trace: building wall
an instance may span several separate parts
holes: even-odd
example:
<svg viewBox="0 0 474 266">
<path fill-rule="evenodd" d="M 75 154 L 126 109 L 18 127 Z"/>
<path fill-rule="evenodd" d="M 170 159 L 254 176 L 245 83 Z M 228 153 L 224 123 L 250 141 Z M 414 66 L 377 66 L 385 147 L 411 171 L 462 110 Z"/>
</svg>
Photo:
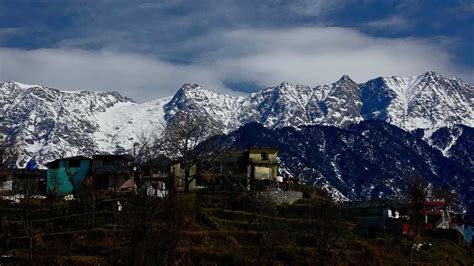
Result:
<svg viewBox="0 0 474 266">
<path fill-rule="evenodd" d="M 256 180 L 276 180 L 278 169 L 278 150 L 271 148 L 252 148 L 248 150 L 249 155 L 249 162 L 252 168 L 253 176 Z M 262 157 L 262 153 L 266 154 L 267 158 Z"/>
<path fill-rule="evenodd" d="M 9 170 L 0 170 L 0 192 L 9 191 L 11 191 L 13 188 L 13 172 Z"/>
<path fill-rule="evenodd" d="M 272 165 L 268 166 L 254 166 L 254 175 L 255 179 L 260 180 L 276 180 L 277 172 L 277 165 Z"/>
<path fill-rule="evenodd" d="M 175 178 L 175 186 L 179 189 L 184 189 L 185 185 L 184 179 L 185 175 L 185 168 L 181 169 L 180 164 L 181 163 L 179 163 L 171 165 L 171 173 Z M 194 177 L 197 173 L 197 169 L 196 164 L 193 164 L 190 169 L 190 174 L 189 172 L 190 177 Z M 196 180 L 194 179 L 189 185 L 189 189 L 191 190 L 196 188 Z"/>
<path fill-rule="evenodd" d="M 17 192 L 24 194 L 34 194 L 38 195 L 40 194 L 44 194 L 45 190 L 44 185 L 44 176 L 40 173 L 28 173 L 22 172 L 24 173 L 17 173 L 14 178 L 14 180 L 13 189 Z"/>
<path fill-rule="evenodd" d="M 253 149 L 249 149 L 249 159 L 253 162 L 258 162 L 263 161 L 261 162 L 270 161 L 277 161 L 278 152 L 279 151 L 275 149 L 261 148 L 251 148 Z M 268 155 L 268 160 L 262 160 L 262 153 L 267 153 Z"/>
<path fill-rule="evenodd" d="M 48 169 L 47 176 L 47 191 L 50 192 L 56 193 L 60 195 L 64 195 L 73 192 L 73 186 L 71 183 L 65 166 L 66 160 L 60 160 L 58 169 Z M 81 160 L 79 167 L 69 167 L 68 171 L 73 175 L 72 177 L 76 186 L 79 191 L 85 178 L 89 175 L 91 167 L 91 162 L 88 160 Z"/>
<path fill-rule="evenodd" d="M 93 161 L 93 165 L 94 173 L 101 174 L 105 173 L 109 173 L 126 172 L 127 170 L 127 161 L 122 158 L 110 158 L 106 159 L 94 159 Z"/>
</svg>

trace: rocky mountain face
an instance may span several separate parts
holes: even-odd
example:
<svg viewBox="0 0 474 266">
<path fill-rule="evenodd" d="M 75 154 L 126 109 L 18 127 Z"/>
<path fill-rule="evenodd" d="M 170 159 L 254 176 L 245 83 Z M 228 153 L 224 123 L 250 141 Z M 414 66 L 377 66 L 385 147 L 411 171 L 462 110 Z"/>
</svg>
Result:
<svg viewBox="0 0 474 266">
<path fill-rule="evenodd" d="M 178 112 L 185 112 L 200 116 L 204 118 L 219 131 L 225 132 L 229 129 L 235 126 L 231 119 L 241 103 L 244 97 L 235 97 L 221 94 L 206 90 L 196 84 L 184 84 L 177 92 L 171 100 L 164 105 L 164 120 L 167 121 L 173 117 Z"/>
<path fill-rule="evenodd" d="M 462 179 L 455 179 L 459 187 L 458 191 L 459 191 L 465 196 L 465 200 L 471 211 L 470 215 L 474 220 L 474 142 L 474 128 L 462 125 L 457 125 L 453 126 L 440 128 L 433 132 L 428 132 L 432 134 L 427 139 L 428 143 L 435 148 L 441 151 L 445 157 L 456 162 L 470 174 Z"/>
<path fill-rule="evenodd" d="M 218 143 L 222 143 L 222 148 L 233 149 L 242 149 L 253 146 L 263 146 L 280 147 L 279 156 L 281 160 L 280 174 L 301 177 L 306 183 L 326 188 L 334 198 L 341 200 L 348 200 L 387 197 L 403 197 L 406 190 L 406 181 L 409 176 L 422 175 L 426 181 L 434 187 L 446 187 L 458 191 L 461 196 L 462 202 L 472 210 L 474 206 L 472 191 L 474 186 L 472 163 L 460 161 L 455 158 L 444 157 L 440 150 L 429 145 L 425 140 L 388 123 L 379 121 L 364 121 L 358 124 L 354 124 L 345 129 L 329 126 L 311 125 L 273 129 L 266 128 L 257 123 L 250 123 L 229 134 L 216 137 Z M 472 143 L 464 142 L 458 142 L 458 149 L 472 152 Z M 472 140 L 472 127 L 470 133 L 466 134 L 466 138 Z"/>
<path fill-rule="evenodd" d="M 378 78 L 367 82 L 361 85 L 362 100 L 364 103 L 361 112 L 364 119 L 381 120 L 393 124 L 406 130 L 414 130 L 420 128 L 437 128 L 448 125 L 459 124 L 467 125 L 472 127 L 474 122 L 474 115 L 473 111 L 474 99 L 474 87 L 458 79 L 449 79 L 441 76 L 434 72 L 428 72 L 422 75 L 406 78 L 395 77 L 387 78 Z"/>
<path fill-rule="evenodd" d="M 160 99 L 144 103 L 137 103 L 114 92 L 71 92 L 61 91 L 43 86 L 29 85 L 13 82 L 0 83 L 0 133 L 6 134 L 10 145 L 9 154 L 15 154 L 17 166 L 24 167 L 29 160 L 34 160 L 41 165 L 57 157 L 83 154 L 131 151 L 141 135 L 159 134 L 161 126 L 177 112 L 182 111 L 197 113 L 207 118 L 212 125 L 226 133 L 230 132 L 250 122 L 258 122 L 270 128 L 275 129 L 287 126 L 311 125 L 315 124 L 346 128 L 352 124 L 367 120 L 377 120 L 384 121 L 409 131 L 423 129 L 426 140 L 437 129 L 458 124 L 472 127 L 474 123 L 473 103 L 474 99 L 474 87 L 458 79 L 448 79 L 431 71 L 418 76 L 406 78 L 396 77 L 385 78 L 381 77 L 359 84 L 346 75 L 332 84 L 314 87 L 295 85 L 287 82 L 255 92 L 245 97 L 238 97 L 216 93 L 205 89 L 198 85 L 185 84 L 173 97 Z M 444 147 L 447 153 L 454 145 Z"/>
<path fill-rule="evenodd" d="M 118 103 L 131 102 L 131 100 L 116 93 L 90 92 L 86 91 L 66 92 L 41 86 L 33 86 L 12 82 L 0 83 L 0 132 L 7 136 L 9 158 L 14 158 L 18 166 L 25 166 L 29 160 L 35 159 L 43 163 L 63 155 L 80 153 L 85 154 L 91 154 L 96 150 L 97 144 L 94 135 L 100 127 L 94 120 L 94 116 L 98 113 L 106 112 L 110 108 Z"/>
</svg>

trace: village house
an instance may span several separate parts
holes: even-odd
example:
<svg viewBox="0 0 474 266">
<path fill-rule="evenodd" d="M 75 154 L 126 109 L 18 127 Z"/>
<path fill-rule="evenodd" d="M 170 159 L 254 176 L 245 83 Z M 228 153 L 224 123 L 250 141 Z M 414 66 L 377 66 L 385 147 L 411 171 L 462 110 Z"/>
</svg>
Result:
<svg viewBox="0 0 474 266">
<path fill-rule="evenodd" d="M 252 147 L 243 151 L 235 150 L 225 151 L 203 160 L 198 163 L 193 163 L 190 169 L 190 178 L 192 181 L 190 184 L 190 190 L 194 189 L 208 187 L 218 187 L 222 189 L 255 190 L 266 190 L 278 186 L 277 182 L 283 184 L 283 177 L 278 177 L 278 149 L 266 147 Z M 178 161 L 170 166 L 170 172 L 175 181 L 175 185 L 181 190 L 184 186 L 184 165 Z"/>
<path fill-rule="evenodd" d="M 448 204 L 443 200 L 432 200 L 424 203 L 416 220 L 420 222 L 420 229 L 424 230 L 431 229 L 450 229 L 455 227 L 451 223 L 451 219 L 448 208 Z M 412 234 L 412 228 L 409 220 L 403 224 L 403 234 L 408 235 Z"/>
<path fill-rule="evenodd" d="M 47 173 L 47 192 L 54 193 L 59 195 L 63 195 L 75 192 L 79 192 L 82 186 L 83 181 L 89 176 L 91 170 L 92 164 L 92 159 L 84 156 L 74 156 L 76 157 L 63 158 L 55 160 L 46 164 L 48 168 Z"/>
<path fill-rule="evenodd" d="M 185 186 L 185 164 L 178 161 L 175 162 L 170 165 L 170 173 L 174 180 L 174 186 L 175 186 L 177 190 L 184 190 Z M 191 181 L 189 184 L 189 190 L 193 190 L 204 187 L 202 181 L 202 180 L 198 174 L 198 164 L 195 162 L 191 164 L 189 171 L 189 178 Z"/>
<path fill-rule="evenodd" d="M 269 147 L 253 147 L 248 149 L 244 152 L 244 156 L 248 158 L 247 171 L 247 190 L 253 189 L 260 190 L 268 189 L 272 187 L 272 185 L 276 184 L 277 178 L 279 161 L 278 160 L 278 149 Z"/>
<path fill-rule="evenodd" d="M 402 204 L 396 201 L 380 199 L 378 200 L 358 201 L 345 203 L 344 206 L 350 215 L 362 224 L 370 228 L 387 230 L 396 233 L 401 233 L 402 225 L 402 214 L 403 208 Z"/>
<path fill-rule="evenodd" d="M 13 193 L 17 194 L 34 195 L 44 195 L 46 192 L 46 171 L 38 169 L 30 170 L 32 169 L 0 169 L 0 192 L 3 194 L 7 193 L 11 194 Z"/>
<path fill-rule="evenodd" d="M 13 176 L 13 190 L 15 193 L 31 195 L 46 195 L 46 170 L 38 169 L 15 169 Z"/>
<path fill-rule="evenodd" d="M 0 192 L 8 192 L 13 190 L 13 185 L 14 173 L 13 169 L 0 168 Z"/>
<path fill-rule="evenodd" d="M 170 181 L 170 168 L 171 160 L 164 156 L 159 156 L 159 157 L 149 160 L 140 166 L 140 177 L 143 183 L 143 186 L 146 188 L 148 196 L 155 196 L 162 197 L 166 195 L 166 190 L 171 186 Z"/>
<path fill-rule="evenodd" d="M 11 191 L 13 188 L 13 170 L 11 169 L 6 168 L 3 161 L 4 161 L 3 152 L 0 146 L 0 193 L 5 193 L 3 192 Z M 0 133 L 0 145 L 2 144 L 4 140 L 4 136 Z"/>
<path fill-rule="evenodd" d="M 91 182 L 93 190 L 110 190 L 119 191 L 130 190 L 136 188 L 132 171 L 134 161 L 132 156 L 124 155 L 114 155 L 106 154 L 104 155 L 95 155 L 91 158 L 83 156 L 79 156 L 59 159 L 46 164 L 48 168 L 47 173 L 47 192 L 63 195 L 75 192 L 80 192 L 87 177 Z"/>
<path fill-rule="evenodd" d="M 135 189 L 135 183 L 133 178 L 132 167 L 134 160 L 132 156 L 124 155 L 115 155 L 108 154 L 104 155 L 94 155 L 92 158 L 92 172 L 91 172 L 93 188 L 97 190 L 109 190 L 120 191 Z"/>
<path fill-rule="evenodd" d="M 213 157 L 201 162 L 201 174 L 203 183 L 207 186 L 215 188 L 237 190 L 244 190 L 247 185 L 247 164 L 248 160 L 240 150 L 231 150 L 215 154 Z"/>
</svg>

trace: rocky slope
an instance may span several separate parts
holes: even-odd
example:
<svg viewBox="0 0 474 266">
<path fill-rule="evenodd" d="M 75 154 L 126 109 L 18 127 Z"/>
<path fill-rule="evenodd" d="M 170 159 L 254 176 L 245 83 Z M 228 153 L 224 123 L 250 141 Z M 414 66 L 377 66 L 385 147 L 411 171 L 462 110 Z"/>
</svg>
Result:
<svg viewBox="0 0 474 266">
<path fill-rule="evenodd" d="M 131 100 L 116 93 L 92 92 L 87 91 L 67 92 L 41 86 L 34 86 L 13 82 L 6 83 L 0 83 L 0 131 L 7 136 L 8 147 L 7 152 L 11 158 L 17 159 L 17 165 L 21 167 L 26 165 L 28 161 L 35 159 L 42 163 L 64 155 L 70 155 L 78 153 L 87 154 L 93 153 L 97 148 L 99 139 L 93 137 L 100 127 L 94 119 L 97 114 L 105 112 L 115 105 L 122 103 L 131 103 Z"/>
<path fill-rule="evenodd" d="M 425 181 L 435 187 L 446 187 L 458 191 L 465 206 L 472 210 L 474 209 L 474 186 L 472 162 L 461 161 L 456 158 L 445 157 L 440 150 L 431 146 L 424 140 L 397 127 L 381 121 L 364 121 L 344 129 L 331 126 L 311 125 L 295 127 L 286 127 L 272 130 L 257 123 L 250 123 L 229 134 L 217 137 L 213 140 L 221 144 L 223 148 L 239 150 L 253 146 L 262 146 L 279 147 L 280 167 L 280 174 L 301 177 L 306 183 L 326 188 L 334 198 L 341 200 L 353 199 L 363 199 L 385 197 L 403 197 L 406 190 L 407 178 L 416 175 L 422 175 Z M 472 143 L 458 143 L 459 150 L 469 150 L 472 154 Z M 465 136 L 472 141 L 472 128 L 468 128 L 471 132 Z"/>
<path fill-rule="evenodd" d="M 37 85 L 26 85 L 15 82 L 0 83 L 0 132 L 8 136 L 10 158 L 14 158 L 18 167 L 24 167 L 31 159 L 41 164 L 59 157 L 82 154 L 130 151 L 141 135 L 159 134 L 161 125 L 179 111 L 193 112 L 203 115 L 216 127 L 225 132 L 230 132 L 249 122 L 258 122 L 270 128 L 316 124 L 334 126 L 344 128 L 351 124 L 366 120 L 382 120 L 409 131 L 423 129 L 426 140 L 439 128 L 457 125 L 474 126 L 474 87 L 458 79 L 448 79 L 431 71 L 418 76 L 406 78 L 397 77 L 377 78 L 359 85 L 346 75 L 333 84 L 314 87 L 295 85 L 287 82 L 255 92 L 245 97 L 238 97 L 216 93 L 205 89 L 198 85 L 185 84 L 173 97 L 160 99 L 144 103 L 137 103 L 114 92 L 68 92 Z M 443 147 L 446 156 L 454 145 Z"/>
</svg>

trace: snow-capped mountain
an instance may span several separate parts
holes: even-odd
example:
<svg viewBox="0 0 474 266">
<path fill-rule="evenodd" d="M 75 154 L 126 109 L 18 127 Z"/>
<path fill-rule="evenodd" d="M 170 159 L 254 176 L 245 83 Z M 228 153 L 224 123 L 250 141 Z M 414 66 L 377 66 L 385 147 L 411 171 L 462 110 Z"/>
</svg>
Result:
<svg viewBox="0 0 474 266">
<path fill-rule="evenodd" d="M 276 86 L 263 89 L 244 97 L 225 95 L 207 90 L 198 85 L 185 84 L 174 96 L 143 103 L 137 103 L 114 92 L 62 91 L 38 85 L 27 85 L 15 82 L 0 83 L 0 132 L 8 136 L 10 158 L 16 157 L 16 164 L 23 168 L 32 158 L 41 165 L 58 157 L 83 154 L 121 152 L 131 151 L 141 135 L 158 134 L 162 125 L 178 111 L 184 111 L 197 113 L 205 117 L 217 128 L 226 133 L 250 122 L 258 122 L 270 128 L 316 124 L 329 125 L 345 128 L 351 124 L 366 120 L 382 120 L 407 130 L 423 129 L 426 140 L 432 132 L 442 127 L 458 124 L 474 127 L 474 87 L 458 79 L 448 79 L 431 71 L 418 76 L 406 78 L 397 77 L 377 78 L 359 85 L 346 75 L 332 84 L 314 87 L 298 85 L 284 82 Z"/>
<path fill-rule="evenodd" d="M 237 111 L 244 98 L 221 94 L 206 90 L 196 84 L 184 84 L 177 92 L 171 100 L 164 105 L 164 120 L 167 121 L 172 118 L 174 114 L 181 111 L 195 113 L 211 121 L 209 122 L 219 129 L 224 132 L 236 126 L 232 119 L 233 116 Z"/>
<path fill-rule="evenodd" d="M 69 155 L 78 153 L 85 154 L 93 153 L 97 147 L 99 139 L 94 138 L 94 134 L 101 128 L 95 120 L 96 115 L 105 112 L 115 105 L 122 103 L 132 103 L 132 100 L 115 93 L 80 91 L 71 92 L 63 91 L 41 86 L 27 85 L 15 82 L 0 83 L 0 132 L 5 134 L 9 143 L 7 153 L 16 159 L 18 166 L 24 167 L 29 160 L 34 159 L 41 163 L 43 163 L 63 155 Z"/>
<path fill-rule="evenodd" d="M 419 128 L 437 128 L 448 125 L 461 124 L 467 125 L 472 127 L 474 123 L 474 87 L 458 79 L 449 79 L 431 71 L 422 75 L 406 78 L 395 77 L 385 78 L 380 77 L 360 85 L 362 96 L 363 105 L 361 113 L 365 119 L 383 120 L 407 130 L 413 130 Z"/>
</svg>

